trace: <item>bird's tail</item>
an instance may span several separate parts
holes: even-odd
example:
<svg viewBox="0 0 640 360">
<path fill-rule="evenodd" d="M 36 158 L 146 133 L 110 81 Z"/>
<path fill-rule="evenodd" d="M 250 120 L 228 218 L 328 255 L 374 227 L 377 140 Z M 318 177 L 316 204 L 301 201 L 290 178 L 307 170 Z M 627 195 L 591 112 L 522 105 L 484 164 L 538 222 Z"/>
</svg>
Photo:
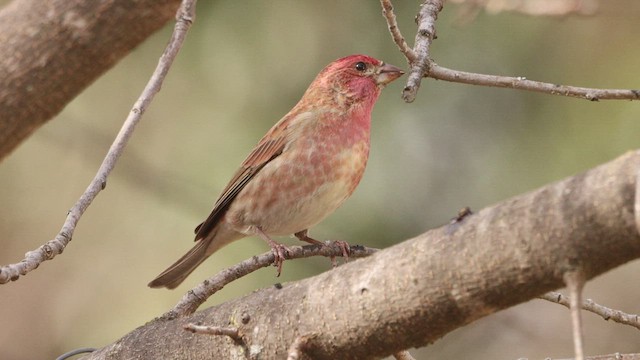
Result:
<svg viewBox="0 0 640 360">
<path fill-rule="evenodd" d="M 210 256 L 212 252 L 207 252 L 207 249 L 210 242 L 207 238 L 199 240 L 196 245 L 178 260 L 160 274 L 148 284 L 149 287 L 154 288 L 160 288 L 165 287 L 169 289 L 173 289 L 180 285 L 185 279 L 191 273 L 205 260 Z"/>
</svg>

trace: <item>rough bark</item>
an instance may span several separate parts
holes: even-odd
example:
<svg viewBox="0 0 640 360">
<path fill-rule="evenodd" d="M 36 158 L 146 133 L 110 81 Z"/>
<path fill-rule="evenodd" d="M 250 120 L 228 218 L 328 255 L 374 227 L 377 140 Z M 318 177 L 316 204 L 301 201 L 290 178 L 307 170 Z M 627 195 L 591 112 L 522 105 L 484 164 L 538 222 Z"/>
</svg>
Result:
<svg viewBox="0 0 640 360">
<path fill-rule="evenodd" d="M 0 11 L 0 103 L 0 161 L 35 130 L 62 110 L 66 104 L 103 73 L 174 16 L 179 5 L 180 0 L 143 0 L 137 1 L 119 0 L 97 1 L 67 0 L 25 0 L 11 2 Z"/>
<path fill-rule="evenodd" d="M 288 347 L 299 336 L 308 335 L 307 355 L 314 359 L 366 359 L 383 357 L 403 349 L 427 345 L 455 329 L 487 315 L 528 300 L 546 292 L 563 286 L 563 276 L 567 271 L 582 270 L 587 280 L 640 256 L 640 237 L 637 224 L 636 180 L 640 163 L 640 151 L 636 151 L 584 173 L 500 203 L 372 255 L 311 278 L 277 287 L 266 288 L 241 298 L 179 318 L 166 317 L 156 319 L 84 359 L 246 359 L 285 358 Z M 229 337 L 193 334 L 182 329 L 189 322 L 238 328 L 243 342 L 236 342 Z"/>
</svg>

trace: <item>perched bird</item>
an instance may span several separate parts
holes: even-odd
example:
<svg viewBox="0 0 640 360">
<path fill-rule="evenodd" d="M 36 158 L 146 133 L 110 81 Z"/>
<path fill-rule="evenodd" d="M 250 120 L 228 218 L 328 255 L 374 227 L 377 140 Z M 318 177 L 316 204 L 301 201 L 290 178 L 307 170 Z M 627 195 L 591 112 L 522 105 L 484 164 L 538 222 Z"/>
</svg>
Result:
<svg viewBox="0 0 640 360">
<path fill-rule="evenodd" d="M 220 248 L 234 241 L 248 236 L 257 235 L 271 245 L 279 275 L 287 247 L 272 240 L 271 236 L 294 235 L 301 240 L 317 244 L 323 244 L 307 236 L 307 229 L 317 224 L 334 211 L 352 194 L 362 177 L 369 154 L 371 111 L 383 87 L 403 74 L 402 69 L 365 55 L 352 55 L 334 61 L 320 72 L 294 108 L 269 130 L 243 162 L 216 202 L 209 217 L 195 229 L 197 244 L 177 261 L 148 284 L 152 288 L 175 288 L 203 261 Z"/>
</svg>

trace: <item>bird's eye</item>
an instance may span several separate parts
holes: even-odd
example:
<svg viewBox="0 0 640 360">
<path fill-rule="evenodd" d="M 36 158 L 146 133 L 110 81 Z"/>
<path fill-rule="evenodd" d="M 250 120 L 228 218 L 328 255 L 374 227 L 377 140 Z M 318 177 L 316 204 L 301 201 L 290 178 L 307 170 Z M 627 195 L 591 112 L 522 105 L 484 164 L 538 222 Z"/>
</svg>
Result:
<svg viewBox="0 0 640 360">
<path fill-rule="evenodd" d="M 367 69 L 367 65 L 363 62 L 358 62 L 355 64 L 355 68 L 356 70 L 361 72 L 366 70 Z"/>
</svg>

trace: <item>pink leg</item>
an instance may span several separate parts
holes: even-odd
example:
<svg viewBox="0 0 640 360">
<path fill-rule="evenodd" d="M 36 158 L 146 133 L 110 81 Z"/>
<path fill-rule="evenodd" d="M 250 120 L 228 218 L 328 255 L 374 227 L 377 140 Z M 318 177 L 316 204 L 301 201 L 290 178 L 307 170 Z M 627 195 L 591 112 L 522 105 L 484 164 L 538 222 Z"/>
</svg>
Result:
<svg viewBox="0 0 640 360">
<path fill-rule="evenodd" d="M 329 244 L 319 241 L 308 236 L 308 229 L 306 229 L 301 231 L 294 234 L 299 240 L 307 242 L 315 245 L 326 246 L 330 246 Z M 345 259 L 346 262 L 349 258 L 350 246 L 347 242 L 343 241 L 331 241 L 330 243 L 337 245 L 342 251 L 342 255 Z M 333 267 L 336 267 L 337 265 L 335 257 L 331 257 Z"/>
<path fill-rule="evenodd" d="M 281 273 L 283 263 L 286 258 L 286 254 L 290 251 L 285 245 L 278 243 L 272 239 L 258 227 L 256 225 L 255 230 L 257 235 L 267 242 L 270 246 L 274 255 L 274 264 L 277 268 L 277 276 L 279 277 Z"/>
</svg>

